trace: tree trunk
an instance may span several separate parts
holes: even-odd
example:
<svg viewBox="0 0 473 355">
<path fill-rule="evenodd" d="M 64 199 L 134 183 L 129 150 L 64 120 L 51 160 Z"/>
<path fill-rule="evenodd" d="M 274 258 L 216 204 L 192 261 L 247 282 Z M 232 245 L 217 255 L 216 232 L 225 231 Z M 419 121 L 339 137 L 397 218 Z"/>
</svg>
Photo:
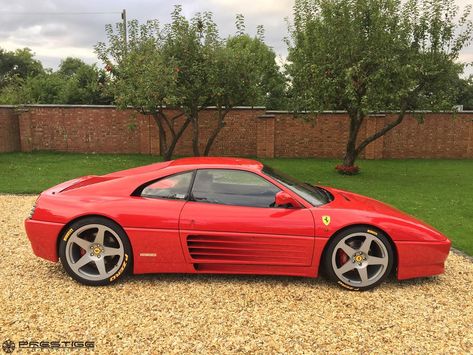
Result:
<svg viewBox="0 0 473 355">
<path fill-rule="evenodd" d="M 217 125 L 213 131 L 212 132 L 206 144 L 206 146 L 203 154 L 204 156 L 208 156 L 210 152 L 210 150 L 216 138 L 225 125 L 225 118 L 226 116 L 229 111 L 229 109 L 227 109 L 222 112 L 221 108 L 218 111 L 218 121 Z"/>
<path fill-rule="evenodd" d="M 170 161 L 172 158 L 172 153 L 169 149 L 167 150 L 163 153 L 162 152 L 163 161 Z"/>
<path fill-rule="evenodd" d="M 356 147 L 356 142 L 361 124 L 364 118 L 365 117 L 359 114 L 355 116 L 350 114 L 350 131 L 348 143 L 347 143 L 345 156 L 343 162 L 343 166 L 348 167 L 354 167 L 355 162 L 358 156 L 362 153 L 366 146 L 380 137 L 384 135 L 402 122 L 405 116 L 406 107 L 407 106 L 403 105 L 399 113 L 397 118 L 386 125 L 381 129 L 365 139 Z"/>
<path fill-rule="evenodd" d="M 350 125 L 349 138 L 347 143 L 346 148 L 345 156 L 343 160 L 343 166 L 348 167 L 354 167 L 355 162 L 358 155 L 356 147 L 356 142 L 361 124 L 364 118 L 364 116 L 358 111 L 355 113 L 349 113 L 350 119 Z"/>
<path fill-rule="evenodd" d="M 182 125 L 179 130 L 174 136 L 172 141 L 169 146 L 169 154 L 168 152 L 169 157 L 170 158 L 166 160 L 170 160 L 177 144 L 183 133 L 190 123 L 190 119 L 188 118 L 186 118 L 186 119 Z"/>
<path fill-rule="evenodd" d="M 199 141 L 199 130 L 198 113 L 193 112 L 191 115 L 191 119 L 193 127 L 193 134 L 192 141 L 193 153 L 196 157 L 200 156 Z"/>
<path fill-rule="evenodd" d="M 167 143 L 167 136 L 161 120 L 159 116 L 159 112 L 157 112 L 152 114 L 152 116 L 156 123 L 158 127 L 159 137 L 160 153 L 165 161 L 169 160 L 167 157 L 167 150 L 168 152 Z"/>
<path fill-rule="evenodd" d="M 349 167 L 353 167 L 355 163 L 356 157 L 357 157 L 355 148 L 350 145 L 347 145 L 347 147 L 345 155 L 343 161 L 343 166 Z"/>
<path fill-rule="evenodd" d="M 405 114 L 405 108 L 402 108 L 398 115 L 397 119 L 396 119 L 383 127 L 383 128 L 372 135 L 368 137 L 363 141 L 360 144 L 356 149 L 356 153 L 358 154 L 362 152 L 366 146 L 372 142 L 385 134 L 398 125 L 403 121 Z"/>
<path fill-rule="evenodd" d="M 174 122 L 174 119 L 178 118 L 183 115 L 181 113 L 170 120 L 164 113 L 160 111 L 152 115 L 154 119 L 157 124 L 159 130 L 160 144 L 160 153 L 162 156 L 164 161 L 168 161 L 171 160 L 176 146 L 179 140 L 190 122 L 190 118 L 187 118 L 176 133 L 173 123 L 171 125 L 171 121 Z M 163 124 L 162 120 L 166 123 L 171 135 L 171 140 L 168 146 L 166 129 Z"/>
</svg>

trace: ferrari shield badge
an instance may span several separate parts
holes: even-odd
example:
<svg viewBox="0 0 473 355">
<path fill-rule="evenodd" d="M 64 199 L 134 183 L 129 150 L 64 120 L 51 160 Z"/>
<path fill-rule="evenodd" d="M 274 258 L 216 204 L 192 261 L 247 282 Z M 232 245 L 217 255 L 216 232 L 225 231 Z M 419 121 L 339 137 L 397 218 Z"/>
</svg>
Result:
<svg viewBox="0 0 473 355">
<path fill-rule="evenodd" d="M 324 224 L 324 225 L 328 226 L 330 224 L 331 220 L 330 216 L 322 216 L 322 220 Z"/>
</svg>

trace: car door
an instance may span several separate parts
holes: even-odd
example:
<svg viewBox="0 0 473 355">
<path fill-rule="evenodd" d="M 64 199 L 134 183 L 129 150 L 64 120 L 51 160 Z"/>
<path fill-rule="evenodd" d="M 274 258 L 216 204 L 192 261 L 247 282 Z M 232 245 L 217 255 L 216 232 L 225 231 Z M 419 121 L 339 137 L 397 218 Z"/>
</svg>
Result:
<svg viewBox="0 0 473 355">
<path fill-rule="evenodd" d="M 311 265 L 314 245 L 314 221 L 311 212 L 305 208 L 279 208 L 274 206 L 275 196 L 280 189 L 259 175 L 248 171 L 227 169 L 201 169 L 196 172 L 190 199 L 183 207 L 180 217 L 180 237 L 186 259 L 195 265 L 213 264 L 214 269 L 216 264 L 226 265 L 231 264 L 246 265 L 280 265 L 307 266 Z"/>
</svg>

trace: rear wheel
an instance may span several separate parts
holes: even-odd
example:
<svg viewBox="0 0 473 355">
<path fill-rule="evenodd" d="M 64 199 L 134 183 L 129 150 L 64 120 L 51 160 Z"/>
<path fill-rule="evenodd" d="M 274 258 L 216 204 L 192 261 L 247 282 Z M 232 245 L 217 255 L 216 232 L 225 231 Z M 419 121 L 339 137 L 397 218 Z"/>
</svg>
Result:
<svg viewBox="0 0 473 355">
<path fill-rule="evenodd" d="M 59 248 L 59 254 L 61 262 L 66 271 L 72 278 L 81 283 L 94 286 L 105 285 L 114 282 L 124 275 L 128 270 L 131 264 L 131 249 L 129 241 L 123 229 L 115 223 L 107 219 L 99 217 L 88 217 L 75 222 L 65 231 L 61 237 Z"/>
<path fill-rule="evenodd" d="M 338 234 L 330 241 L 328 246 L 324 255 L 324 265 L 326 273 L 330 279 L 334 280 L 340 285 L 351 290 L 362 291 L 374 288 L 385 280 L 392 268 L 394 256 L 391 245 L 387 237 L 379 231 L 363 227 L 352 227 Z"/>
</svg>

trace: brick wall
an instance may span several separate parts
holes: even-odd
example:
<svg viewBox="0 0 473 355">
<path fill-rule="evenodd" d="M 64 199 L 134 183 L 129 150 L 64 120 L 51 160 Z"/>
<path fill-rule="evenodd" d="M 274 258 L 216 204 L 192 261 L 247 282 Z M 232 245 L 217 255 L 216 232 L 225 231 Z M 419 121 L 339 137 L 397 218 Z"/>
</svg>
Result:
<svg viewBox="0 0 473 355">
<path fill-rule="evenodd" d="M 346 114 L 333 114 L 329 113 L 319 115 L 315 118 L 311 118 L 305 115 L 296 118 L 291 114 L 277 114 L 275 118 L 275 138 L 274 142 L 275 148 L 275 156 L 280 157 L 317 157 L 338 158 L 343 156 L 344 151 L 348 135 L 348 120 Z"/>
<path fill-rule="evenodd" d="M 261 109 L 245 109 L 230 110 L 225 119 L 226 125 L 220 132 L 212 146 L 211 155 L 222 156 L 257 156 L 257 137 L 258 117 L 264 114 L 265 110 Z M 203 152 L 207 141 L 217 124 L 217 112 L 214 110 L 206 110 L 200 114 L 199 119 L 200 123 L 199 128 L 199 146 L 201 153 Z M 192 128 L 190 124 L 184 133 L 175 150 L 175 155 L 192 155 Z M 157 128 L 154 124 L 153 129 L 157 133 Z M 182 124 L 182 119 L 178 124 Z M 159 153 L 157 151 L 152 153 Z"/>
<path fill-rule="evenodd" d="M 116 110 L 112 107 L 30 107 L 20 113 L 18 119 L 21 132 L 21 151 L 46 150 L 77 152 L 159 154 L 159 137 L 157 125 L 152 117 L 139 114 L 131 109 L 123 111 Z M 228 155 L 255 156 L 257 152 L 257 138 L 256 133 L 258 121 L 258 117 L 265 112 L 261 109 L 238 109 L 228 113 L 225 126 L 221 131 L 213 145 L 211 153 L 215 155 Z M 203 153 L 208 138 L 216 124 L 216 111 L 209 109 L 200 114 L 200 149 Z M 188 126 L 175 150 L 176 155 L 192 155 L 192 127 Z M 177 119 L 174 126 L 179 127 L 184 119 Z M 168 111 L 170 118 L 177 112 Z"/>
<path fill-rule="evenodd" d="M 402 123 L 386 134 L 367 146 L 362 156 L 367 159 L 396 158 L 473 158 L 473 112 L 457 113 L 455 117 L 450 113 L 427 113 L 422 124 L 412 115 L 407 115 Z M 312 119 L 294 118 L 292 114 L 275 114 L 275 120 L 274 157 L 316 157 L 339 158 L 343 156 L 348 135 L 349 121 L 346 113 L 323 113 Z M 358 140 L 360 141 L 378 131 L 388 123 L 397 117 L 393 114 L 380 114 L 367 117 L 360 129 Z"/>
<path fill-rule="evenodd" d="M 458 114 L 453 119 L 451 115 L 445 114 L 430 114 L 425 117 L 424 123 L 420 123 L 412 116 L 406 118 L 403 123 L 387 134 L 384 138 L 382 157 L 388 158 L 473 158 L 473 113 L 467 114 Z"/>
<path fill-rule="evenodd" d="M 142 138 L 139 133 L 137 121 L 131 111 L 118 111 L 113 108 L 55 107 L 31 107 L 19 114 L 20 139 L 22 151 L 41 150 L 48 150 L 78 152 L 123 153 L 131 153 L 140 152 Z"/>
<path fill-rule="evenodd" d="M 159 154 L 159 140 L 157 126 L 152 117 L 141 115 L 132 110 L 119 111 L 110 106 L 29 106 L 21 110 L 10 107 L 0 107 L 0 151 L 16 151 L 49 150 L 79 152 Z M 211 151 L 211 155 L 254 156 L 261 157 L 311 157 L 342 158 L 348 134 L 349 121 L 346 113 L 323 113 L 316 117 L 302 116 L 297 118 L 288 113 L 266 111 L 260 108 L 242 108 L 231 111 L 227 116 L 226 123 L 216 140 Z M 368 145 L 362 157 L 369 159 L 394 158 L 473 158 L 473 112 L 463 112 L 454 117 L 449 113 L 427 113 L 423 123 L 419 123 L 412 115 L 408 115 L 402 123 L 383 137 Z M 360 140 L 374 133 L 396 116 L 392 114 L 376 114 L 368 117 L 360 129 Z M 203 112 L 200 119 L 200 148 L 202 153 L 207 140 L 216 123 L 216 110 L 209 109 Z M 189 125 L 175 151 L 176 155 L 192 155 L 192 127 Z M 176 125 L 182 124 L 183 120 L 178 118 Z"/>
<path fill-rule="evenodd" d="M 17 151 L 20 149 L 19 132 L 19 128 L 17 116 L 14 107 L 0 107 L 0 152 L 6 152 Z"/>
</svg>

